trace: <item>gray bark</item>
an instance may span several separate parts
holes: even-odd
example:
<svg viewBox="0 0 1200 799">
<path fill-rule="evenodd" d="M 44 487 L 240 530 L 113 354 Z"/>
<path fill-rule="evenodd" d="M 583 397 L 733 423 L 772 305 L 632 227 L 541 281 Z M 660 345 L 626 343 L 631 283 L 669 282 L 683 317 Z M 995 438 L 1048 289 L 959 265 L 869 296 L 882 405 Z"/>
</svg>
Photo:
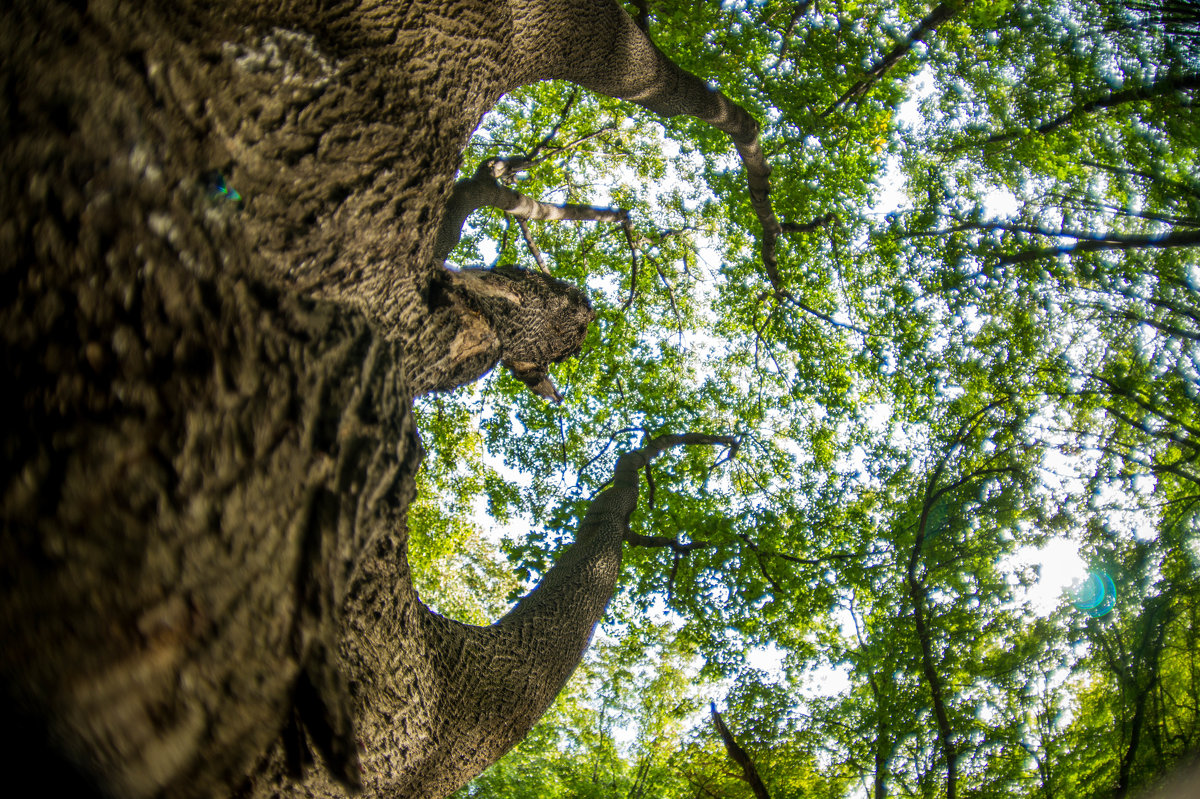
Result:
<svg viewBox="0 0 1200 799">
<path fill-rule="evenodd" d="M 0 727 L 9 774 L 35 772 L 45 794 L 122 796 L 337 795 L 360 783 L 366 795 L 439 796 L 463 784 L 524 734 L 574 667 L 612 591 L 623 525 L 636 498 L 636 468 L 623 459 L 615 488 L 596 501 L 572 547 L 531 596 L 491 628 L 473 628 L 437 617 L 420 604 L 407 569 L 405 516 L 421 454 L 410 411 L 413 395 L 467 382 L 501 359 L 539 385 L 547 364 L 577 349 L 590 314 L 580 296 L 537 274 L 446 272 L 432 256 L 460 153 L 481 116 L 502 93 L 532 80 L 564 76 L 667 113 L 697 110 L 719 123 L 728 103 L 663 58 L 611 2 L 460 0 L 389 3 L 18 1 L 0 9 L 0 330 L 6 377 L 0 515 L 0 677 L 6 708 Z M 215 171 L 244 199 L 211 191 Z"/>
<path fill-rule="evenodd" d="M 471 213 L 483 207 L 494 207 L 525 220 L 629 222 L 628 210 L 616 208 L 604 208 L 569 203 L 559 204 L 539 202 L 501 183 L 498 178 L 506 172 L 503 159 L 486 159 L 479 166 L 473 176 L 456 182 L 435 243 L 434 256 L 438 259 L 445 259 L 460 240 L 463 226 Z"/>
</svg>

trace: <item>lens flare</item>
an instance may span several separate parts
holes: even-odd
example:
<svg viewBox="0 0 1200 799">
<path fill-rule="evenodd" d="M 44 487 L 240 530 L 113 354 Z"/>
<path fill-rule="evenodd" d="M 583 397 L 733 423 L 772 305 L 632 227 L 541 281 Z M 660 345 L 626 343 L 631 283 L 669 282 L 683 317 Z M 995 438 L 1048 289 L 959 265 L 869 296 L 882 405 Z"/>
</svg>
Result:
<svg viewBox="0 0 1200 799">
<path fill-rule="evenodd" d="M 1073 589 L 1074 599 L 1073 603 L 1076 609 L 1094 618 L 1103 617 L 1112 611 L 1115 603 L 1115 586 L 1111 577 L 1105 571 L 1091 571 L 1085 579 Z"/>
<path fill-rule="evenodd" d="M 215 199 L 222 199 L 238 203 L 242 201 L 242 196 L 231 186 L 227 182 L 225 176 L 218 172 L 214 171 L 206 174 L 204 180 L 209 196 Z"/>
</svg>

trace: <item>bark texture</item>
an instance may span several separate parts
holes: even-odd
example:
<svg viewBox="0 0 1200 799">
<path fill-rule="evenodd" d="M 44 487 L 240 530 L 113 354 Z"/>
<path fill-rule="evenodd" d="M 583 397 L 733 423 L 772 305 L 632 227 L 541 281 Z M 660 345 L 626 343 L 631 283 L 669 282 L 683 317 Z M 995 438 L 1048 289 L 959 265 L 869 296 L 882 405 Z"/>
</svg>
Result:
<svg viewBox="0 0 1200 799">
<path fill-rule="evenodd" d="M 679 91 L 720 115 L 701 81 L 684 79 L 644 38 L 631 39 L 616 3 L 555 0 L 417 0 L 413 2 L 18 0 L 0 9 L 0 330 L 6 379 L 0 502 L 0 665 L 3 755 L 11 775 L 36 771 L 43 794 L 124 796 L 339 795 L 360 783 L 368 796 L 441 796 L 462 784 L 525 734 L 575 666 L 613 589 L 623 522 L 637 496 L 627 477 L 597 501 L 573 546 L 532 596 L 491 628 L 469 628 L 429 613 L 413 590 L 407 564 L 405 516 L 421 454 L 410 412 L 413 395 L 468 382 L 501 359 L 536 388 L 550 363 L 577 349 L 591 314 L 582 296 L 541 275 L 445 271 L 432 254 L 462 146 L 499 95 L 533 79 L 567 76 L 670 112 Z"/>
</svg>

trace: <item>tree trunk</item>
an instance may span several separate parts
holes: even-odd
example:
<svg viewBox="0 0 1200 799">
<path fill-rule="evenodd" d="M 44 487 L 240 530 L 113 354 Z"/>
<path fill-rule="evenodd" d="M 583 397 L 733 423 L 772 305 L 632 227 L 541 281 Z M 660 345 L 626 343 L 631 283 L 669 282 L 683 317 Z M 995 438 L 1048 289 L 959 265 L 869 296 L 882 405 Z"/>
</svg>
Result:
<svg viewBox="0 0 1200 799">
<path fill-rule="evenodd" d="M 206 796 L 283 791 L 326 797 L 361 782 L 368 795 L 439 796 L 466 782 L 525 734 L 575 667 L 613 590 L 623 526 L 636 499 L 636 457 L 594 505 L 572 545 L 531 596 L 491 628 L 465 626 L 428 612 L 414 592 L 407 564 L 405 516 L 421 454 L 411 415 L 412 396 L 473 380 L 501 359 L 534 386 L 549 363 L 577 350 L 591 313 L 581 295 L 539 274 L 446 272 L 432 255 L 462 147 L 501 93 L 536 79 L 565 76 L 665 112 L 727 107 L 710 92 L 694 102 L 699 81 L 668 62 L 612 2 L 462 0 L 377 4 L 19 0 L 0 11 L 0 281 L 0 327 L 6 373 L 0 518 L 0 674 L 10 711 L 0 725 L 9 773 L 36 768 L 47 794 Z M 312 747 L 325 767 L 300 775 Z"/>
</svg>

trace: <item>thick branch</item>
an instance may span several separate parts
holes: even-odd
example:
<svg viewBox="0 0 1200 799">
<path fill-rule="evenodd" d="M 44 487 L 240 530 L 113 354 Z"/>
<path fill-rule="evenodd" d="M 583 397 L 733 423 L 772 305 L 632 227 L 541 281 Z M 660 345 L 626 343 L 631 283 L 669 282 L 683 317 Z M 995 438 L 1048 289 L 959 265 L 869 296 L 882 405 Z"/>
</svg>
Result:
<svg viewBox="0 0 1200 799">
<path fill-rule="evenodd" d="M 781 233 L 785 234 L 808 233 L 822 228 L 837 219 L 837 214 L 830 212 L 814 219 L 806 223 L 796 223 L 786 222 L 781 224 Z"/>
<path fill-rule="evenodd" d="M 692 116 L 729 135 L 745 167 L 751 204 L 763 230 L 763 258 L 768 271 L 775 270 L 774 242 L 782 231 L 769 199 L 771 167 L 767 162 L 759 141 L 760 125 L 748 111 L 695 75 L 680 67 L 658 49 L 631 17 L 615 2 L 598 2 L 589 5 L 589 35 L 568 35 L 550 42 L 540 33 L 529 32 L 527 47 L 536 49 L 546 62 L 541 77 L 563 78 L 609 96 L 633 102 L 663 117 Z"/>
<path fill-rule="evenodd" d="M 668 547 L 678 554 L 686 554 L 692 551 L 713 546 L 713 542 L 705 541 L 698 541 L 682 542 L 675 538 L 670 538 L 662 536 L 650 536 L 629 532 L 624 535 L 625 542 L 633 545 L 654 548 Z"/>
<path fill-rule="evenodd" d="M 713 722 L 721 737 L 726 749 L 732 760 L 742 768 L 745 781 L 749 784 L 757 799 L 770 799 L 769 793 L 759 774 L 757 768 L 747 752 L 739 745 L 717 710 L 715 703 L 710 703 Z"/>
<path fill-rule="evenodd" d="M 1028 262 L 1036 259 L 1080 252 L 1119 251 L 1138 249 L 1163 249 L 1200 246 L 1200 230 L 1184 230 L 1161 235 L 1137 235 L 1109 234 L 1102 238 L 1083 238 L 1072 244 L 1059 246 L 1029 249 L 1006 256 L 1001 259 L 1001 264 L 1015 264 Z"/>
<path fill-rule="evenodd" d="M 475 724 L 466 730 L 453 730 L 453 735 L 434 735 L 421 768 L 435 774 L 447 758 L 479 771 L 518 741 L 539 718 L 577 666 L 614 591 L 620 569 L 621 543 L 629 533 L 629 520 L 638 503 L 639 470 L 669 447 L 692 444 L 737 446 L 737 438 L 687 433 L 660 436 L 617 458 L 612 483 L 591 502 L 578 528 L 575 542 L 564 551 L 534 589 L 489 628 L 460 624 L 429 613 L 422 618 L 423 636 L 441 654 L 438 695 L 453 697 L 458 704 L 470 708 Z M 445 795 L 416 781 L 423 789 L 402 795 Z"/>
</svg>

